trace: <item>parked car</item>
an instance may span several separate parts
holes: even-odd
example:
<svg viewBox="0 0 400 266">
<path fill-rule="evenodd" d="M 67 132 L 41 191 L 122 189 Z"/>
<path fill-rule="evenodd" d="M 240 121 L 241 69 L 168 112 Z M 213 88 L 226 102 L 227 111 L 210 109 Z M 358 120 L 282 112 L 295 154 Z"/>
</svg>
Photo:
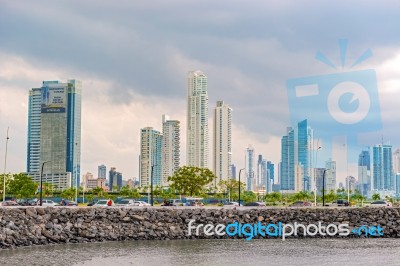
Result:
<svg viewBox="0 0 400 266">
<path fill-rule="evenodd" d="M 86 205 L 88 206 L 92 206 L 98 202 L 99 200 L 100 199 L 96 199 L 92 201 L 91 201 Z"/>
<path fill-rule="evenodd" d="M 0 202 L 0 206 L 6 207 L 15 206 L 20 206 L 18 203 L 12 200 L 7 200 L 3 202 Z"/>
<path fill-rule="evenodd" d="M 141 207 L 150 206 L 152 205 L 148 203 L 143 201 L 136 201 L 132 204 L 134 204 L 134 206 L 140 206 Z"/>
<path fill-rule="evenodd" d="M 119 206 L 123 206 L 127 207 L 131 206 L 135 206 L 134 204 L 135 200 L 133 199 L 123 199 L 121 200 L 117 203 L 114 205 Z"/>
<path fill-rule="evenodd" d="M 309 207 L 313 205 L 310 202 L 306 201 L 297 201 L 288 206 L 291 207 Z"/>
<path fill-rule="evenodd" d="M 19 206 L 30 206 L 29 199 L 17 199 L 16 202 Z"/>
<path fill-rule="evenodd" d="M 392 203 L 388 201 L 380 200 L 379 201 L 375 201 L 370 204 L 369 207 L 392 207 Z"/>
<path fill-rule="evenodd" d="M 182 200 L 178 199 L 169 199 L 171 200 L 166 200 L 160 205 L 163 206 L 183 206 L 183 204 Z"/>
<path fill-rule="evenodd" d="M 347 200 L 339 199 L 337 200 L 332 202 L 329 206 L 334 207 L 344 207 L 349 206 L 349 202 Z"/>
<path fill-rule="evenodd" d="M 222 205 L 227 206 L 239 206 L 238 202 L 236 202 L 230 201 L 232 202 L 226 202 Z"/>
<path fill-rule="evenodd" d="M 37 198 L 35 198 L 28 200 L 29 207 L 30 206 L 35 206 L 39 204 L 37 204 L 38 200 Z"/>
<path fill-rule="evenodd" d="M 109 200 L 99 200 L 92 206 L 95 207 L 105 207 L 109 206 L 108 203 Z M 111 206 L 114 206 L 114 203 L 111 199 Z"/>
<path fill-rule="evenodd" d="M 263 202 L 248 202 L 250 203 L 245 203 L 244 206 L 256 206 L 258 207 L 265 206 L 267 205 Z"/>
<path fill-rule="evenodd" d="M 77 206 L 79 205 L 75 202 L 70 200 L 62 200 L 60 203 L 61 206 Z"/>
<path fill-rule="evenodd" d="M 46 199 L 42 199 L 42 206 L 49 207 L 59 206 L 61 205 L 51 200 Z M 38 200 L 37 203 L 37 205 L 41 206 L 40 205 L 40 200 Z"/>
</svg>

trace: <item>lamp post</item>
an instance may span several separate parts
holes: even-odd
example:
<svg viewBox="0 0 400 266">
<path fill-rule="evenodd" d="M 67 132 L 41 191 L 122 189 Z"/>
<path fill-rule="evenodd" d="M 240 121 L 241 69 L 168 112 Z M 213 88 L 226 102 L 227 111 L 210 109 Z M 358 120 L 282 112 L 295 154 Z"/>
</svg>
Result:
<svg viewBox="0 0 400 266">
<path fill-rule="evenodd" d="M 318 153 L 319 149 L 323 148 L 319 146 L 318 145 L 318 141 L 317 144 L 318 147 L 316 151 L 315 161 L 314 170 L 314 205 L 316 208 L 317 204 L 317 188 L 316 171 L 317 161 L 318 157 Z"/>
<path fill-rule="evenodd" d="M 152 207 L 154 203 L 153 202 L 153 173 L 154 165 L 152 165 L 151 168 L 151 188 L 150 186 L 151 194 L 151 201 L 150 199 L 151 203 L 151 205 Z"/>
<path fill-rule="evenodd" d="M 7 156 L 7 152 L 9 137 L 8 132 L 9 134 L 9 126 L 7 129 L 6 144 L 5 157 L 4 166 L 3 183 L 3 202 L 5 202 L 6 186 L 6 172 Z"/>
<path fill-rule="evenodd" d="M 240 169 L 239 174 L 239 181 L 238 196 L 238 203 L 240 207 L 240 200 L 241 186 L 241 171 L 244 170 L 245 170 L 245 168 L 241 168 L 243 169 Z"/>
<path fill-rule="evenodd" d="M 75 157 L 74 155 L 75 158 L 76 156 L 75 163 L 76 161 L 75 168 L 75 181 L 76 185 L 75 196 L 75 201 L 78 205 L 78 164 L 77 166 L 78 162 L 78 159 L 76 155 L 77 154 L 75 150 L 74 152 Z M 75 149 L 77 149 L 77 147 L 78 143 L 76 141 L 75 145 Z"/>
<path fill-rule="evenodd" d="M 45 163 L 51 162 L 49 161 L 44 161 L 46 162 L 42 162 L 40 177 L 40 206 L 42 206 L 42 199 L 43 183 L 42 184 L 43 177 L 43 170 Z"/>
<path fill-rule="evenodd" d="M 323 203 L 322 205 L 324 208 L 325 204 L 325 177 L 326 169 L 324 169 L 323 175 L 323 179 L 322 182 L 323 180 L 322 198 Z"/>
</svg>

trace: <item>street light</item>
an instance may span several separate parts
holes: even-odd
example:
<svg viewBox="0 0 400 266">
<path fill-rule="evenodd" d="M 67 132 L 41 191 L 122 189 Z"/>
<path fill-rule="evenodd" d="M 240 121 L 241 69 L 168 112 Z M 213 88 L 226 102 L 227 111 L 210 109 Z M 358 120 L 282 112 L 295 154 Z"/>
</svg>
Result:
<svg viewBox="0 0 400 266">
<path fill-rule="evenodd" d="M 40 177 L 40 206 L 42 206 L 42 197 L 43 183 L 42 185 L 43 170 L 45 163 L 52 162 L 50 161 L 44 161 L 46 162 L 42 162 Z"/>
<path fill-rule="evenodd" d="M 244 170 L 245 170 L 245 168 L 241 168 L 243 169 L 240 169 L 239 174 L 239 182 L 238 197 L 239 197 L 238 201 L 239 207 L 240 205 L 240 200 L 241 186 L 241 177 L 240 179 L 241 175 L 241 171 Z"/>
<path fill-rule="evenodd" d="M 5 158 L 4 167 L 3 184 L 3 202 L 5 202 L 6 185 L 6 172 L 7 156 L 7 151 L 9 138 L 8 134 L 9 130 L 9 126 L 7 129 L 6 143 Z"/>
<path fill-rule="evenodd" d="M 151 168 L 151 189 L 150 187 L 151 193 L 151 206 L 153 206 L 153 171 L 154 165 L 152 165 Z"/>
<path fill-rule="evenodd" d="M 323 176 L 323 183 L 322 188 L 323 186 L 322 193 L 322 199 L 323 203 L 322 205 L 324 208 L 325 204 L 325 174 L 327 169 L 324 169 Z"/>
<path fill-rule="evenodd" d="M 315 161 L 314 170 L 314 205 L 316 208 L 317 204 L 317 190 L 316 173 L 316 168 L 317 164 L 318 154 L 319 149 L 323 148 L 319 146 L 316 151 Z M 317 145 L 318 147 L 318 144 L 319 140 L 318 140 Z"/>
<path fill-rule="evenodd" d="M 77 153 L 78 152 L 74 151 L 74 157 L 76 157 L 75 162 L 76 162 L 75 169 L 75 178 L 76 180 L 75 179 L 76 186 L 75 197 L 75 201 L 78 205 L 78 159 L 76 155 Z M 77 150 L 77 146 L 78 144 L 76 141 L 75 145 L 75 149 Z"/>
</svg>

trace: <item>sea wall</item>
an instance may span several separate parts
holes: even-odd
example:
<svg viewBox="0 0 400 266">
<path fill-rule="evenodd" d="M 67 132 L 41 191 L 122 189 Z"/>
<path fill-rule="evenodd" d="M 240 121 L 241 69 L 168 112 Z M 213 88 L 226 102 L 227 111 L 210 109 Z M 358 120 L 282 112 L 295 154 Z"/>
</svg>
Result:
<svg viewBox="0 0 400 266">
<path fill-rule="evenodd" d="M 381 226 L 384 235 L 378 237 L 400 237 L 400 208 L 250 208 L 246 207 L 236 208 L 177 207 L 127 208 L 110 207 L 106 208 L 80 207 L 0 207 L 0 248 L 9 248 L 25 246 L 61 243 L 75 243 L 123 240 L 165 240 L 197 238 L 231 238 L 227 235 L 216 235 L 208 236 L 200 229 L 198 237 L 192 227 L 201 224 L 222 224 L 227 225 L 234 222 L 254 224 L 260 222 L 265 224 L 272 223 L 301 223 L 305 225 L 312 224 L 349 224 L 350 228 L 357 228 L 363 225 L 374 226 Z M 352 234 L 346 237 L 365 237 L 365 234 Z M 188 233 L 188 224 L 193 219 L 191 234 Z M 331 236 L 316 235 L 311 237 L 344 237 L 339 235 Z M 301 233 L 299 237 L 304 237 Z M 235 238 L 241 237 L 236 235 Z"/>
</svg>

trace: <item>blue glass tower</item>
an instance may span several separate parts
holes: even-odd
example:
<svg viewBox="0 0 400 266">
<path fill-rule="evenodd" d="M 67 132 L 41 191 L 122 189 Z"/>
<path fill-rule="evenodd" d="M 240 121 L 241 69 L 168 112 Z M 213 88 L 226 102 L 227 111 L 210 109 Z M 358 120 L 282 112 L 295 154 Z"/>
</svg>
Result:
<svg viewBox="0 0 400 266">
<path fill-rule="evenodd" d="M 389 191 L 395 191 L 394 180 L 393 170 L 392 151 L 392 145 L 378 145 L 373 148 L 373 180 L 374 190 Z"/>
</svg>

